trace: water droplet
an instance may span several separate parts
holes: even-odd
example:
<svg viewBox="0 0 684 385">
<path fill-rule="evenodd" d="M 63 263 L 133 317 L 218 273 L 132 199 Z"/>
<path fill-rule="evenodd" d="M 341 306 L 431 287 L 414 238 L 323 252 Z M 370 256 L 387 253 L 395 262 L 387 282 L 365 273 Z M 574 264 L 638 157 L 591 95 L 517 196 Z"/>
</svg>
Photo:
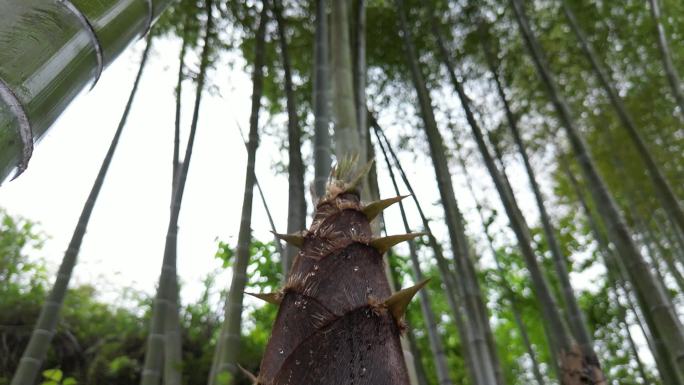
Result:
<svg viewBox="0 0 684 385">
<path fill-rule="evenodd" d="M 316 263 L 313 267 L 314 271 L 318 271 L 319 269 L 319 267 Z"/>
<path fill-rule="evenodd" d="M 278 354 L 282 354 L 280 355 L 284 354 L 284 350 L 281 346 L 281 348 L 279 348 L 278 352 L 280 353 Z"/>
<path fill-rule="evenodd" d="M 366 372 L 366 368 L 364 367 L 361 368 L 360 376 L 364 376 Z"/>
<path fill-rule="evenodd" d="M 298 367 L 301 363 L 300 360 L 296 360 L 295 363 Z"/>
<path fill-rule="evenodd" d="M 358 266 L 354 266 L 353 269 L 354 272 L 356 272 L 360 269 L 359 268 Z"/>
</svg>

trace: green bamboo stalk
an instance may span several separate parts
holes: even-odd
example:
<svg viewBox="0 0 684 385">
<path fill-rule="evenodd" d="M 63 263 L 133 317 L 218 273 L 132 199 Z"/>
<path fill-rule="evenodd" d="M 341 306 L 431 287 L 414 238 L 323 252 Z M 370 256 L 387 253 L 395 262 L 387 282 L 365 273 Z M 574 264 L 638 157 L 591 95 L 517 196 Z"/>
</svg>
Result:
<svg viewBox="0 0 684 385">
<path fill-rule="evenodd" d="M 429 342 L 432 352 L 437 372 L 438 384 L 443 385 L 452 385 L 453 383 L 450 378 L 445 349 L 437 329 L 438 326 L 435 314 L 432 309 L 431 302 L 427 290 L 421 290 L 418 294 L 420 298 L 421 311 L 425 322 Z M 414 275 L 415 282 L 422 282 L 425 278 L 418 259 L 416 246 L 413 241 L 409 241 L 408 244 Z M 397 196 L 401 195 L 392 166 L 382 143 L 378 142 L 384 157 L 393 187 Z M 398 202 L 403 223 L 406 233 L 413 233 L 408 222 L 403 202 Z"/>
<path fill-rule="evenodd" d="M 279 233 L 276 228 L 273 218 L 263 191 L 259 182 L 258 175 L 257 177 L 255 173 L 255 185 L 259 193 L 261 201 L 265 211 L 272 231 L 274 235 L 274 242 L 276 250 L 282 259 L 283 252 L 284 253 L 281 242 L 277 235 L 275 235 Z M 250 148 L 248 146 L 249 142 L 245 138 L 240 125 L 236 120 L 236 122 L 239 132 L 247 150 Z"/>
<path fill-rule="evenodd" d="M 35 327 L 12 379 L 11 385 L 33 385 L 39 373 L 48 350 L 59 319 L 59 314 L 64 302 L 69 282 L 77 261 L 77 257 L 92 213 L 117 146 L 135 97 L 151 46 L 151 40 L 148 36 L 147 46 L 143 52 L 139 68 L 132 89 L 107 153 L 105 157 L 85 203 L 68 247 L 65 253 L 52 289 L 41 311 Z"/>
<path fill-rule="evenodd" d="M 335 144 L 335 154 L 338 160 L 344 159 L 345 156 L 358 155 L 360 159 L 366 159 L 365 148 L 361 146 L 360 133 L 358 125 L 353 85 L 352 63 L 349 32 L 349 23 L 347 2 L 336 0 L 332 2 L 331 25 L 331 53 L 332 97 L 332 104 Z M 368 193 L 368 188 L 362 188 L 362 193 Z"/>
<path fill-rule="evenodd" d="M 634 214 L 637 223 L 646 243 L 653 245 L 657 251 L 654 250 L 654 260 L 656 255 L 664 262 L 668 272 L 674 279 L 680 293 L 684 293 L 684 278 L 675 265 L 671 255 L 660 240 L 653 231 L 651 227 L 639 212 Z"/>
<path fill-rule="evenodd" d="M 288 117 L 288 153 L 289 157 L 288 168 L 288 211 L 287 232 L 292 233 L 304 230 L 306 226 L 306 206 L 304 182 L 304 166 L 301 153 L 301 130 L 297 113 L 297 104 L 293 86 L 285 21 L 282 15 L 282 5 L 280 0 L 274 0 L 272 9 L 276 20 L 282 64 L 284 72 L 286 101 Z M 297 247 L 287 244 L 285 253 L 282 257 L 283 277 L 287 277 L 294 258 L 298 251 Z"/>
<path fill-rule="evenodd" d="M 354 99 L 356 107 L 357 122 L 360 138 L 360 143 L 367 151 L 372 148 L 372 144 L 368 142 L 370 138 L 367 122 L 366 105 L 366 89 L 367 77 L 366 54 L 366 0 L 356 0 L 352 2 L 352 8 L 354 12 L 352 25 L 353 41 L 353 61 Z M 370 160 L 371 156 L 368 152 L 366 155 L 366 161 Z"/>
<path fill-rule="evenodd" d="M 171 209 L 166 237 L 164 253 L 158 288 L 153 307 L 142 375 L 140 381 L 141 385 L 157 385 L 162 375 L 163 362 L 169 348 L 164 342 L 166 337 L 163 333 L 167 331 L 167 323 L 179 322 L 173 318 L 177 316 L 178 292 L 178 285 L 176 269 L 176 251 L 179 215 L 193 149 L 199 118 L 199 112 L 206 79 L 206 74 L 209 64 L 214 21 L 212 12 L 213 0 L 206 0 L 205 5 L 207 16 L 204 34 L 204 44 L 200 58 L 200 64 L 189 136 L 182 165 L 178 170 L 175 180 Z M 173 351 L 167 357 L 178 359 L 179 351 Z M 175 312 L 175 316 L 169 319 L 170 312 Z M 171 348 L 180 349 L 180 346 L 176 345 Z M 175 361 L 169 365 L 176 365 Z"/>
<path fill-rule="evenodd" d="M 626 313 L 627 309 L 625 305 L 621 303 L 619 294 L 614 287 L 612 291 L 615 298 L 617 305 L 623 310 L 619 312 L 619 320 L 623 327 L 626 334 L 629 346 L 633 356 L 637 364 L 637 369 L 642 379 L 643 384 L 648 385 L 652 383 L 644 364 L 640 357 L 638 349 L 634 339 L 630 330 L 630 326 L 628 322 L 626 317 Z"/>
<path fill-rule="evenodd" d="M 329 72 L 328 15 L 327 8 L 328 0 L 316 0 L 316 21 L 314 54 L 315 58 L 313 83 L 314 117 L 314 186 L 316 197 L 322 197 L 325 192 L 326 183 L 330 173 L 331 163 L 331 142 L 329 129 L 330 121 L 330 96 L 329 92 L 330 86 Z"/>
<path fill-rule="evenodd" d="M 673 239 L 673 236 L 671 230 L 677 230 L 665 225 L 660 221 L 661 216 L 659 211 L 657 210 L 656 215 L 650 216 L 650 220 L 654 225 L 656 231 L 660 236 L 664 237 L 664 241 L 666 242 L 669 253 L 669 258 L 674 259 L 675 256 L 678 260 L 679 264 L 678 265 L 684 268 L 684 247 L 679 244 L 677 240 Z M 673 264 L 677 267 L 677 263 L 673 260 Z"/>
<path fill-rule="evenodd" d="M 163 376 L 165 385 L 180 385 L 182 381 L 182 328 L 180 322 L 180 311 L 179 290 L 177 278 L 177 273 L 172 283 L 171 294 L 164 327 L 164 372 Z M 184 78 L 185 63 L 184 59 L 189 43 L 189 39 L 187 31 L 187 17 L 184 13 L 183 20 L 183 34 L 181 48 L 179 56 L 179 67 L 175 92 L 175 111 L 174 134 L 172 162 L 171 202 L 173 202 L 173 195 L 176 188 L 178 174 L 181 164 L 179 157 L 180 147 L 180 133 L 182 98 L 182 85 Z M 170 251 L 172 260 L 177 260 L 177 244 L 172 244 Z M 173 205 L 169 207 L 172 211 Z"/>
<path fill-rule="evenodd" d="M 378 143 L 384 142 L 386 144 L 380 149 L 386 149 L 393 161 L 396 168 L 412 198 L 417 209 L 422 222 L 423 228 L 428 234 L 429 244 L 434 253 L 435 259 L 446 289 L 445 295 L 460 337 L 461 341 L 465 341 L 461 344 L 464 360 L 470 373 L 475 373 L 478 369 L 474 361 L 475 358 L 470 348 L 471 345 L 475 344 L 478 340 L 471 328 L 464 315 L 463 290 L 462 284 L 455 276 L 443 254 L 442 247 L 433 235 L 429 222 L 425 214 L 414 190 L 404 170 L 402 165 L 384 132 L 373 115 L 369 112 L 368 116 L 370 125 L 373 127 Z M 383 152 L 383 156 L 387 156 L 387 152 Z"/>
<path fill-rule="evenodd" d="M 220 384 L 219 379 L 227 375 L 229 379 L 237 372 L 237 361 L 240 347 L 241 323 L 244 291 L 247 281 L 246 272 L 250 256 L 252 203 L 253 203 L 253 189 L 256 178 L 255 170 L 256 154 L 259 141 L 259 115 L 263 90 L 263 69 L 265 61 L 266 29 L 268 22 L 268 8 L 267 1 L 263 1 L 256 33 L 256 42 L 254 54 L 254 65 L 252 77 L 252 92 L 247 164 L 237 250 L 233 266 L 231 283 L 225 305 L 225 314 L 219 342 L 220 348 L 215 372 L 209 380 L 209 385 Z"/>
<path fill-rule="evenodd" d="M 63 0 L 55 1 L 33 0 L 5 0 L 0 3 L 0 181 L 4 180 L 17 166 L 15 177 L 25 170 L 33 150 L 33 142 L 39 140 L 62 112 L 89 82 L 96 81 L 103 69 L 113 61 L 129 44 L 147 32 L 153 20 L 157 18 L 172 1 L 168 0 L 131 0 L 127 1 L 109 0 L 94 1 L 84 0 Z"/>
</svg>

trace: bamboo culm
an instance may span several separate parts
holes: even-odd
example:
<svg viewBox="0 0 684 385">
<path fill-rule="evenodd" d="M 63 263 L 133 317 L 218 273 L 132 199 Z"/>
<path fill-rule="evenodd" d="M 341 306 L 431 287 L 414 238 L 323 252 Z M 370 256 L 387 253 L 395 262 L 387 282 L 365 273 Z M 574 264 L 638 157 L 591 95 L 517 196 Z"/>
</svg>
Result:
<svg viewBox="0 0 684 385">
<path fill-rule="evenodd" d="M 180 385 L 182 381 L 182 335 L 180 321 L 180 304 L 179 299 L 177 273 L 172 273 L 173 281 L 171 285 L 169 305 L 167 309 L 167 315 L 164 324 L 164 372 L 163 376 L 165 385 Z M 181 166 L 180 159 L 180 133 L 182 98 L 182 85 L 184 78 L 185 63 L 184 59 L 189 43 L 186 31 L 187 20 L 183 20 L 183 36 L 179 58 L 179 66 L 175 96 L 175 118 L 172 163 L 171 204 L 170 210 L 173 210 L 173 195 L 175 191 L 179 170 Z M 177 244 L 173 244 L 170 251 L 172 260 L 177 260 Z"/>
<path fill-rule="evenodd" d="M 395 166 L 411 196 L 417 209 L 422 222 L 423 228 L 428 234 L 429 244 L 434 253 L 438 268 L 442 277 L 445 288 L 445 295 L 460 337 L 462 341 L 467 341 L 468 343 L 462 344 L 463 356 L 467 367 L 470 373 L 475 373 L 478 369 L 474 363 L 472 353 L 469 346 L 477 340 L 469 326 L 466 322 L 463 312 L 464 307 L 462 289 L 455 276 L 443 254 L 442 247 L 432 234 L 429 222 L 425 214 L 413 188 L 397 156 L 384 132 L 373 115 L 369 111 L 369 121 L 374 130 L 378 143 L 385 142 L 381 149 L 386 149 L 393 161 Z M 386 157 L 387 153 L 382 153 Z"/>
<path fill-rule="evenodd" d="M 238 236 L 238 245 L 232 271 L 232 278 L 224 310 L 225 314 L 224 321 L 218 343 L 220 347 L 216 367 L 209 380 L 209 385 L 218 384 L 218 380 L 225 372 L 234 375 L 237 371 L 237 360 L 239 353 L 241 333 L 241 322 L 244 291 L 247 281 L 246 272 L 250 256 L 249 252 L 251 240 L 251 223 L 253 196 L 253 189 L 256 179 L 255 169 L 256 153 L 259 141 L 259 115 L 263 90 L 263 69 L 265 62 L 266 29 L 268 21 L 268 5 L 265 0 L 262 4 L 262 8 L 256 33 L 256 42 L 254 54 L 254 68 L 252 78 L 252 92 L 248 148 L 247 146 L 248 156 L 240 224 Z"/>
<path fill-rule="evenodd" d="M 329 176 L 332 161 L 331 156 L 331 141 L 329 128 L 330 124 L 330 89 L 328 47 L 328 0 L 316 0 L 316 18 L 314 56 L 315 57 L 313 82 L 314 118 L 314 189 L 316 196 L 322 196 L 325 192 L 325 187 Z"/>
<path fill-rule="evenodd" d="M 141 379 L 141 385 L 158 385 L 161 376 L 163 359 L 167 348 L 164 343 L 164 333 L 169 312 L 174 311 L 174 300 L 177 304 L 178 288 L 175 251 L 177 242 L 178 220 L 196 134 L 199 117 L 199 111 L 206 78 L 206 72 L 209 62 L 210 43 L 213 26 L 212 0 L 206 0 L 207 19 L 204 35 L 204 46 L 201 52 L 199 73 L 197 79 L 197 86 L 189 135 L 182 164 L 178 169 L 176 176 L 168 228 L 167 232 L 162 266 L 157 293 L 154 303 Z M 172 318 L 170 322 L 176 322 Z"/>
<path fill-rule="evenodd" d="M 285 22 L 283 15 L 281 0 L 273 0 L 272 10 L 277 24 L 280 52 L 284 73 L 286 101 L 288 117 L 288 152 L 289 156 L 288 171 L 288 213 L 287 232 L 292 233 L 306 227 L 306 206 L 304 182 L 304 166 L 301 153 L 301 130 L 297 113 L 297 107 L 292 78 Z M 287 245 L 282 259 L 284 276 L 286 278 L 294 257 L 298 251 L 295 246 Z"/>
<path fill-rule="evenodd" d="M 332 104 L 335 144 L 335 153 L 338 161 L 355 154 L 361 159 L 366 159 L 365 148 L 361 146 L 361 137 L 357 122 L 357 118 L 353 84 L 353 74 L 351 53 L 347 1 L 332 1 L 332 8 L 330 29 L 331 43 Z M 362 194 L 368 194 L 368 190 L 364 189 Z"/>
<path fill-rule="evenodd" d="M 533 289 L 541 305 L 541 309 L 549 328 L 547 338 L 553 351 L 560 370 L 559 377 L 561 384 L 568 384 L 579 383 L 579 376 L 590 376 L 592 383 L 600 383 L 602 377 L 598 365 L 590 362 L 576 374 L 578 363 L 571 361 L 577 357 L 574 353 L 570 354 L 574 350 L 572 338 L 568 335 L 565 323 L 558 310 L 557 304 L 551 293 L 550 287 L 542 270 L 538 263 L 531 245 L 532 240 L 529 229 L 525 219 L 516 202 L 515 198 L 511 193 L 512 189 L 508 185 L 496 165 L 490 153 L 479 124 L 476 120 L 470 106 L 470 101 L 457 77 L 436 22 L 432 21 L 432 29 L 437 41 L 441 59 L 446 68 L 453 86 L 457 93 L 473 135 L 485 164 L 498 192 L 509 219 L 509 223 L 517 238 L 519 247 L 530 275 Z"/>
<path fill-rule="evenodd" d="M 452 385 L 453 383 L 450 378 L 446 354 L 440 335 L 437 329 L 437 320 L 431 305 L 431 301 L 427 291 L 419 291 L 421 310 L 426 326 L 430 346 L 435 363 L 439 385 Z M 414 278 L 416 282 L 422 282 L 425 278 L 418 259 L 416 244 L 412 241 L 409 241 L 409 253 L 414 273 Z M 381 147 L 393 187 L 397 196 L 401 195 L 392 166 L 382 143 L 378 141 L 379 146 Z M 412 231 L 408 222 L 403 202 L 398 202 L 405 231 L 410 234 Z"/>
</svg>

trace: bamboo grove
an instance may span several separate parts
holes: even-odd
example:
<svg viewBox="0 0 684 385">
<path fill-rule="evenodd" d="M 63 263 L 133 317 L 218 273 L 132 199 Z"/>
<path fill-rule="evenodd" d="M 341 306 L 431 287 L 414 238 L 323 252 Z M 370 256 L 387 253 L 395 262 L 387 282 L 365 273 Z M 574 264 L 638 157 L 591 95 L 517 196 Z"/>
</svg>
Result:
<svg viewBox="0 0 684 385">
<path fill-rule="evenodd" d="M 6 187 L 30 167 L 35 144 L 85 85 L 96 87 L 102 70 L 137 39 L 143 48 L 121 117 L 52 283 L 42 267 L 29 261 L 28 248 L 38 253 L 42 239 L 30 221 L 0 211 L 0 385 L 67 384 L 277 384 L 514 385 L 645 384 L 684 385 L 684 84 L 684 3 L 674 0 L 605 2 L 586 0 L 285 1 L 175 0 L 38 1 L 9 0 L 0 4 L 0 175 Z M 83 241 L 110 166 L 126 154 L 116 152 L 133 107 L 153 102 L 135 96 L 155 54 L 176 67 L 169 167 L 168 219 L 154 294 L 145 295 L 134 310 L 99 303 L 94 291 L 72 281 Z M 188 230 L 179 226 L 187 181 L 202 170 L 190 167 L 204 124 L 207 97 L 243 91 L 250 105 L 247 133 L 243 138 L 247 167 L 236 175 L 219 164 L 220 176 L 242 187 L 241 211 L 221 213 L 240 224 L 222 236 L 216 253 L 228 280 L 206 279 L 204 294 L 194 303 L 183 298 L 179 259 L 193 259 L 177 246 Z M 274 191 L 272 179 L 257 174 L 257 163 L 266 159 L 263 142 L 276 146 L 272 172 L 286 177 L 287 191 Z M 245 71 L 249 77 L 251 90 L 213 90 L 214 78 Z M 281 194 L 287 197 L 286 217 L 272 216 L 273 201 Z M 95 307 L 107 315 L 89 323 L 81 318 Z M 252 231 L 263 222 L 272 234 L 257 240 Z M 154 50 L 171 42 L 179 51 Z M 222 64 L 226 57 L 243 66 Z M 267 218 L 257 217 L 260 204 Z"/>
</svg>

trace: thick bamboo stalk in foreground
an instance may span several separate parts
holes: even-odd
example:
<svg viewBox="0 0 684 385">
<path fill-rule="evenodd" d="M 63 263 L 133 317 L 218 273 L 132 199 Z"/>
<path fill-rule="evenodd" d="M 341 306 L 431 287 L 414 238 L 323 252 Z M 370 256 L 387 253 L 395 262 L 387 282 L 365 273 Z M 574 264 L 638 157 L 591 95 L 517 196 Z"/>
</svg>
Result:
<svg viewBox="0 0 684 385">
<path fill-rule="evenodd" d="M 17 175 L 24 171 L 32 154 L 34 140 L 39 140 L 61 113 L 88 83 L 96 83 L 104 67 L 112 62 L 128 45 L 146 33 L 152 23 L 172 1 L 168 0 L 65 0 L 55 1 L 33 0 L 2 0 L 0 4 L 0 182 L 8 176 L 14 167 L 18 167 Z"/>
</svg>

